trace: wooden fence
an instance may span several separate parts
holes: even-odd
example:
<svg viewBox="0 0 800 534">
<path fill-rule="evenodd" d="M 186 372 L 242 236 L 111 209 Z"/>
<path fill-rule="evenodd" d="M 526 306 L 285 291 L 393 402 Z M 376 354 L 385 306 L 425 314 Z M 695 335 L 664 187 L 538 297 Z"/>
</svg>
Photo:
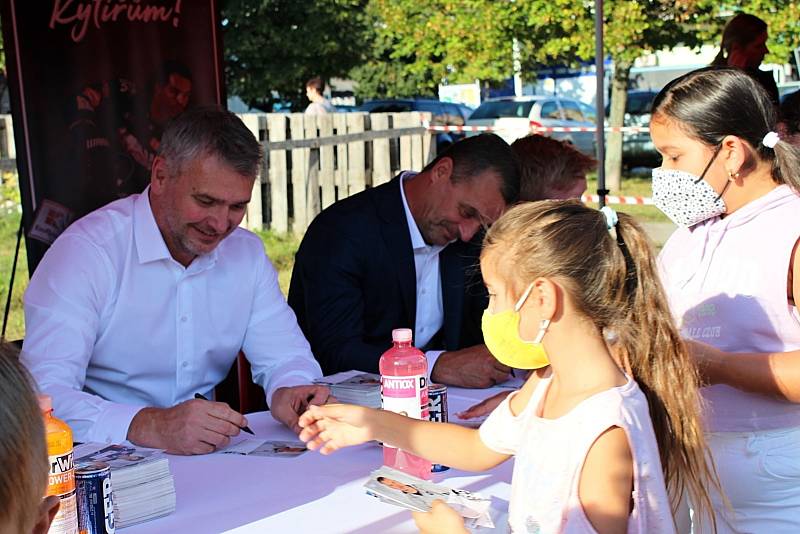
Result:
<svg viewBox="0 0 800 534">
<path fill-rule="evenodd" d="M 270 114 L 250 113 L 238 115 L 264 146 L 265 159 L 264 165 L 254 186 L 252 198 L 242 225 L 252 230 L 269 228 L 279 232 L 293 232 L 301 235 L 313 219 L 321 210 L 338 200 L 389 181 L 400 170 L 420 170 L 436 155 L 435 138 L 422 126 L 423 120 L 431 121 L 430 113 L 407 112 L 374 114 L 356 113 L 338 113 L 319 116 L 296 114 Z M 15 170 L 15 152 L 11 115 L 0 115 L 0 168 Z"/>
<path fill-rule="evenodd" d="M 336 201 L 388 181 L 399 171 L 405 169 L 419 170 L 435 156 L 435 139 L 422 125 L 422 120 L 430 120 L 430 113 L 408 112 L 375 114 L 353 113 L 340 113 L 318 116 L 298 114 L 245 114 L 240 117 L 264 144 L 265 164 L 261 177 L 257 182 L 244 224 L 251 229 L 266 227 L 281 232 L 303 233 L 316 214 Z"/>
</svg>

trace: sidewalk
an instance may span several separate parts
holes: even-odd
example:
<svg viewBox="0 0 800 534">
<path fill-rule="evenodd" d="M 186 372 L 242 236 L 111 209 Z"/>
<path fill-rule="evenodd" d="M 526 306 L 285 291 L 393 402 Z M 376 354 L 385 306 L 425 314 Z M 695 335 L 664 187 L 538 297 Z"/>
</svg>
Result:
<svg viewBox="0 0 800 534">
<path fill-rule="evenodd" d="M 671 222 L 640 222 L 653 242 L 654 246 L 659 250 L 661 249 L 669 237 L 676 228 L 676 226 Z"/>
</svg>

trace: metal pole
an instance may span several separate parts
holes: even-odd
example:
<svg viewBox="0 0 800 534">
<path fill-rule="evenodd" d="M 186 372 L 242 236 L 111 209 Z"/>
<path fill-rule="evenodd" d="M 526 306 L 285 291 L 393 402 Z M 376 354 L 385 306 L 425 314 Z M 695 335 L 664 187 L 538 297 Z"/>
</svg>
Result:
<svg viewBox="0 0 800 534">
<path fill-rule="evenodd" d="M 516 38 L 513 38 L 512 43 L 513 78 L 514 84 L 514 92 L 516 97 L 521 97 L 522 95 L 521 63 L 521 54 L 519 42 Z"/>
<path fill-rule="evenodd" d="M 597 193 L 599 197 L 599 207 L 604 207 L 608 191 L 605 186 L 605 139 L 604 135 L 605 119 L 605 105 L 604 98 L 605 92 L 604 81 L 605 81 L 603 35 L 604 30 L 603 23 L 603 0 L 595 0 L 595 52 L 596 74 L 596 140 L 598 167 L 597 176 Z"/>
</svg>

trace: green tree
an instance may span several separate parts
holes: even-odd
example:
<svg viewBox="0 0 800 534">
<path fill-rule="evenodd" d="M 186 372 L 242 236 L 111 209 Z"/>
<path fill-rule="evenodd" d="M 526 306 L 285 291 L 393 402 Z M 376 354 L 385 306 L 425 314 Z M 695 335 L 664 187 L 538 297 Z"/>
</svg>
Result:
<svg viewBox="0 0 800 534">
<path fill-rule="evenodd" d="M 487 84 L 503 82 L 513 74 L 512 45 L 515 38 L 520 45 L 522 72 L 531 76 L 539 64 L 571 64 L 594 58 L 594 0 L 431 0 L 425 3 L 414 0 L 370 0 L 369 11 L 374 34 L 371 58 L 352 73 L 368 96 L 410 96 L 421 92 L 433 93 L 440 82 L 463 83 L 478 79 Z M 611 58 L 615 65 L 612 82 L 610 126 L 622 126 L 630 71 L 636 59 L 647 53 L 681 44 L 695 46 L 701 44 L 696 30 L 698 16 L 713 10 L 701 0 L 647 0 L 605 0 L 605 56 Z M 622 138 L 620 134 L 608 135 L 608 146 L 606 164 L 609 186 L 619 189 Z M 414 84 L 418 90 L 411 94 Z"/>
<path fill-rule="evenodd" d="M 289 100 L 296 109 L 305 103 L 305 80 L 318 75 L 326 79 L 339 76 L 346 76 L 350 69 L 363 61 L 363 51 L 368 38 L 365 14 L 367 0 L 317 0 L 306 2 L 291 0 L 226 0 L 222 5 L 224 41 L 225 72 L 228 90 L 253 106 L 269 110 L 276 101 Z"/>
<path fill-rule="evenodd" d="M 488 83 L 500 82 L 508 78 L 512 71 L 511 30 L 518 7 L 513 3 L 490 0 L 430 0 L 422 3 L 417 0 L 372 0 L 367 10 L 373 34 L 368 59 L 350 74 L 359 83 L 358 94 L 365 97 L 383 97 L 429 95 L 436 94 L 438 86 L 442 82 L 457 83 L 473 82 L 478 79 Z"/>
<path fill-rule="evenodd" d="M 697 18 L 711 8 L 687 1 L 650 0 L 646 1 L 620 0 L 606 0 L 604 7 L 604 54 L 613 60 L 614 66 L 611 82 L 611 91 L 609 125 L 613 127 L 622 126 L 629 82 L 630 70 L 636 59 L 648 53 L 682 44 L 693 47 L 702 43 L 696 30 Z M 573 63 L 580 58 L 591 59 L 595 57 L 594 26 L 594 1 L 554 0 L 530 0 L 522 3 L 525 14 L 516 31 L 522 44 L 523 58 L 526 64 L 556 62 Z M 606 168 L 607 186 L 613 190 L 620 190 L 622 134 L 617 133 L 607 135 Z"/>
</svg>

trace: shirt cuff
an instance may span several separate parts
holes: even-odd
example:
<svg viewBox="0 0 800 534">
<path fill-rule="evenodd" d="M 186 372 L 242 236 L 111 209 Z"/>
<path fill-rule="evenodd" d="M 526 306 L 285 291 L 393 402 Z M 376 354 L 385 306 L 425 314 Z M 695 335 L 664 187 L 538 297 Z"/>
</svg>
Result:
<svg viewBox="0 0 800 534">
<path fill-rule="evenodd" d="M 435 365 L 442 353 L 446 352 L 442 350 L 432 350 L 425 353 L 428 364 L 427 368 L 428 370 L 428 376 L 427 376 L 430 384 L 431 380 L 431 374 Z"/>
<path fill-rule="evenodd" d="M 290 387 L 306 385 L 313 385 L 315 380 L 321 377 L 321 373 L 318 377 L 302 371 L 291 371 L 282 374 L 277 378 L 270 380 L 265 388 L 265 393 L 268 407 L 272 406 L 272 398 L 276 390 L 283 387 Z"/>
<path fill-rule="evenodd" d="M 96 421 L 88 436 L 91 442 L 110 443 L 114 443 L 118 444 L 127 441 L 128 431 L 132 420 L 138 412 L 142 410 L 145 406 L 136 406 L 109 402 Z"/>
</svg>

